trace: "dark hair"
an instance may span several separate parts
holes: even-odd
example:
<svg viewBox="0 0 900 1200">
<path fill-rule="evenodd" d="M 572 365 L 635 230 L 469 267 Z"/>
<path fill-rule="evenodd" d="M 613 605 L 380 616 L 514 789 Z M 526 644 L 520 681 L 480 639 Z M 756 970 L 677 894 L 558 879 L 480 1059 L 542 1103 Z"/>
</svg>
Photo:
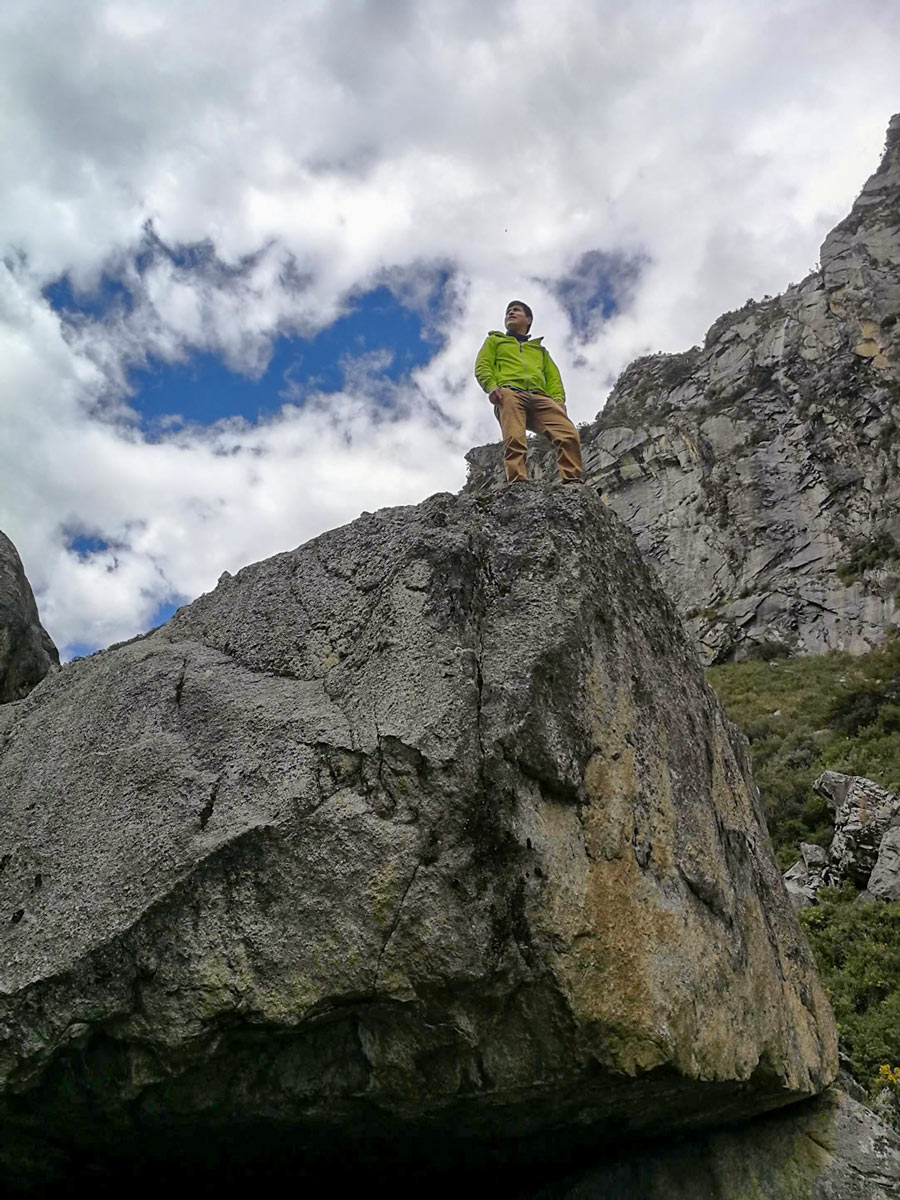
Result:
<svg viewBox="0 0 900 1200">
<path fill-rule="evenodd" d="M 508 313 L 509 309 L 514 305 L 520 306 L 524 311 L 529 319 L 529 323 L 533 322 L 533 314 L 531 309 L 525 302 L 518 300 L 512 300 L 507 304 L 505 312 Z"/>
</svg>

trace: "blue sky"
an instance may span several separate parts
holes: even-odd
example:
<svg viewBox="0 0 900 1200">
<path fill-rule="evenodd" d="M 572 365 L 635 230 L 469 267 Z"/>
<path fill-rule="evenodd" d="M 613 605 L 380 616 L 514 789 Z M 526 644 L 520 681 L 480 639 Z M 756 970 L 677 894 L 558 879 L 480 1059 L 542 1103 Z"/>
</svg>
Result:
<svg viewBox="0 0 900 1200">
<path fill-rule="evenodd" d="M 877 165 L 887 122 L 897 105 L 900 9 L 870 0 L 761 0 L 750 7 L 713 0 L 637 0 L 632 4 L 514 0 L 498 30 L 475 0 L 387 6 L 376 0 L 286 6 L 276 0 L 220 0 L 212 23 L 204 0 L 42 0 L 41 4 L 0 6 L 0 69 L 7 88 L 0 132 L 0 526 L 19 548 L 49 632 L 66 656 L 139 634 L 243 564 L 288 548 L 367 511 L 462 487 L 468 448 L 497 439 L 492 411 L 471 377 L 476 350 L 511 298 L 525 299 L 563 375 L 573 419 L 592 421 L 619 372 L 637 355 L 692 346 L 721 313 L 802 278 L 816 261 L 819 245 Z"/>
<path fill-rule="evenodd" d="M 268 418 L 287 401 L 298 405 L 311 392 L 336 392 L 344 386 L 354 361 L 377 354 L 379 375 L 395 383 L 429 361 L 439 349 L 442 341 L 436 304 L 447 281 L 446 275 L 439 279 L 424 313 L 406 306 L 385 284 L 347 300 L 347 312 L 328 326 L 308 337 L 280 334 L 273 336 L 269 361 L 261 374 L 251 374 L 229 368 L 215 352 L 192 353 L 184 362 L 167 362 L 154 356 L 128 370 L 129 401 L 146 433 L 151 437 L 177 418 L 180 422 L 210 424 L 228 417 L 240 417 L 252 423 Z M 95 289 L 75 291 L 65 275 L 44 287 L 44 294 L 53 310 L 67 323 L 103 319 L 116 310 L 132 311 L 132 294 L 122 281 L 105 275 Z"/>
</svg>

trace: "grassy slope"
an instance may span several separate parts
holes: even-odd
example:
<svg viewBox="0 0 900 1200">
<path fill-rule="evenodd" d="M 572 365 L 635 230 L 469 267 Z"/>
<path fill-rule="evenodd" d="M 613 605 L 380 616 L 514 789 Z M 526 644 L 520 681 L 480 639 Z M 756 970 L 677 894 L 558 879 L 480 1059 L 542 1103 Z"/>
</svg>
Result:
<svg viewBox="0 0 900 1200">
<path fill-rule="evenodd" d="M 783 869 L 798 858 L 800 840 L 827 845 L 832 833 L 830 811 L 810 786 L 819 773 L 828 768 L 868 777 L 900 792 L 900 640 L 898 636 L 860 659 L 841 654 L 810 658 L 747 662 L 710 669 L 709 678 L 731 719 L 746 733 L 778 860 Z M 833 1005 L 852 1073 L 873 1096 L 882 1091 L 893 1098 L 894 1113 L 900 1114 L 900 903 L 858 904 L 852 888 L 822 892 L 820 904 L 801 915 Z"/>
<path fill-rule="evenodd" d="M 891 789 L 900 790 L 900 638 L 895 638 L 860 659 L 843 654 L 762 662 L 753 661 L 712 668 L 708 675 L 730 718 L 744 730 L 750 742 L 755 778 L 761 792 L 776 853 L 783 869 L 798 858 L 800 840 L 827 845 L 831 836 L 831 814 L 825 803 L 811 790 L 814 779 L 826 768 L 866 776 Z"/>
</svg>

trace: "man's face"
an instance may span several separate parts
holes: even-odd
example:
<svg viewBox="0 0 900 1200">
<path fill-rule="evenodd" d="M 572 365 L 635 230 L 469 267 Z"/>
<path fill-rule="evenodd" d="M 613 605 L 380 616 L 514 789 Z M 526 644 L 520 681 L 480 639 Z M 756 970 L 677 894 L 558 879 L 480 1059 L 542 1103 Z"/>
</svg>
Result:
<svg viewBox="0 0 900 1200">
<path fill-rule="evenodd" d="M 530 324 L 530 320 L 524 309 L 519 304 L 512 304 L 506 311 L 505 320 L 506 330 L 511 334 L 517 334 L 522 335 L 527 334 Z"/>
</svg>

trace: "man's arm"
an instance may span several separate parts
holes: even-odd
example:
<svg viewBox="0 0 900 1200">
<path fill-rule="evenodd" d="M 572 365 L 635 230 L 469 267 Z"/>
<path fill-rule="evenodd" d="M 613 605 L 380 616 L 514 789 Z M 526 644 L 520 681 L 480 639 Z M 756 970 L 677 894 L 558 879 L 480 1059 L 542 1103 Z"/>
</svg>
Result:
<svg viewBox="0 0 900 1200">
<path fill-rule="evenodd" d="M 565 404 L 565 392 L 559 371 L 549 353 L 545 351 L 545 389 L 547 395 L 561 403 Z"/>
<path fill-rule="evenodd" d="M 476 358 L 475 367 L 475 376 L 479 384 L 485 392 L 489 393 L 496 387 L 496 345 L 489 335 L 485 340 Z"/>
</svg>

